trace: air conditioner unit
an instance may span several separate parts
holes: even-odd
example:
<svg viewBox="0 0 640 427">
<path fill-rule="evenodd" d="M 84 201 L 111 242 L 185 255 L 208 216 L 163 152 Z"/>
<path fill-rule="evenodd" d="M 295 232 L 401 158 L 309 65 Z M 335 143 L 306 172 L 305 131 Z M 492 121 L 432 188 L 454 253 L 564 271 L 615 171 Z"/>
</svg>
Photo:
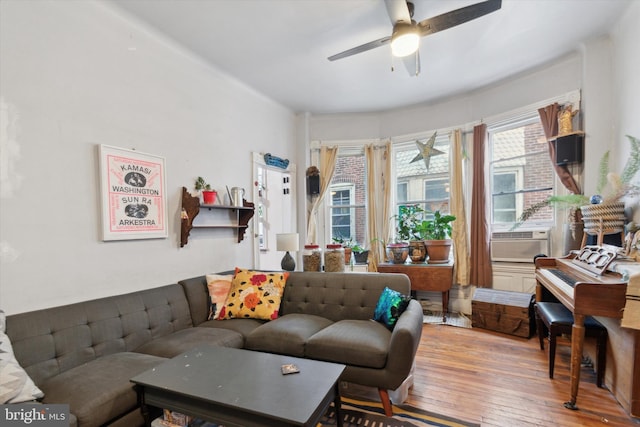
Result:
<svg viewBox="0 0 640 427">
<path fill-rule="evenodd" d="M 491 236 L 491 253 L 492 261 L 513 262 L 525 262 L 532 263 L 535 255 L 541 254 L 550 255 L 550 234 L 549 230 L 525 230 L 498 232 L 493 232 Z"/>
</svg>

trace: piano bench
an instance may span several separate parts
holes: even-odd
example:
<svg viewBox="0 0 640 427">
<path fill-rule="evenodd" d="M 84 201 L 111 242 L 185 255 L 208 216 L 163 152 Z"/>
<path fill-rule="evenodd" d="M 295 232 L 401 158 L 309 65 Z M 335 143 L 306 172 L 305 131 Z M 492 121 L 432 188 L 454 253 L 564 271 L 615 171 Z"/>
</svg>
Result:
<svg viewBox="0 0 640 427">
<path fill-rule="evenodd" d="M 546 302 L 537 302 L 534 307 L 535 317 L 541 349 L 544 350 L 544 340 L 543 331 L 545 326 L 548 332 L 549 348 L 549 378 L 553 378 L 555 359 L 556 341 L 556 337 L 564 334 L 570 336 L 572 332 L 572 326 L 574 321 L 572 313 L 565 306 L 560 303 Z M 594 337 L 597 339 L 596 344 L 596 383 L 598 387 L 602 387 L 606 365 L 606 355 L 607 329 L 591 316 L 586 316 L 584 325 L 585 329 L 585 337 Z"/>
</svg>

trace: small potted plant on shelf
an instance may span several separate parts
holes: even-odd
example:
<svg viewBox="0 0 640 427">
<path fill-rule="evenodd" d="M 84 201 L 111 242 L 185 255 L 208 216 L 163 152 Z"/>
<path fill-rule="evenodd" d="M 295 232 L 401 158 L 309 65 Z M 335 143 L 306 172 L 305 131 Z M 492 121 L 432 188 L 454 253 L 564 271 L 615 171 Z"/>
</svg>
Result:
<svg viewBox="0 0 640 427">
<path fill-rule="evenodd" d="M 195 189 L 201 192 L 203 201 L 203 204 L 207 205 L 211 205 L 215 203 L 217 195 L 217 192 L 211 188 L 211 185 L 206 182 L 203 177 L 198 177 L 195 182 Z"/>
<path fill-rule="evenodd" d="M 435 219 L 425 222 L 423 231 L 430 263 L 444 263 L 448 262 L 451 246 L 451 240 L 450 238 L 452 230 L 451 223 L 457 218 L 452 215 L 442 215 L 440 211 L 436 210 L 433 214 Z"/>
</svg>

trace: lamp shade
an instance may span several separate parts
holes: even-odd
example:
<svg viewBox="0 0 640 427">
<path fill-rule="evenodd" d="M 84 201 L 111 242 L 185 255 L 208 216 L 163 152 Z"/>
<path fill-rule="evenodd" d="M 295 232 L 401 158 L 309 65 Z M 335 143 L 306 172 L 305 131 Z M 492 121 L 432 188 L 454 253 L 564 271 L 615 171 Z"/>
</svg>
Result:
<svg viewBox="0 0 640 427">
<path fill-rule="evenodd" d="M 285 233 L 281 234 L 276 234 L 276 246 L 278 251 L 298 251 L 299 247 L 299 237 L 298 233 Z"/>
</svg>

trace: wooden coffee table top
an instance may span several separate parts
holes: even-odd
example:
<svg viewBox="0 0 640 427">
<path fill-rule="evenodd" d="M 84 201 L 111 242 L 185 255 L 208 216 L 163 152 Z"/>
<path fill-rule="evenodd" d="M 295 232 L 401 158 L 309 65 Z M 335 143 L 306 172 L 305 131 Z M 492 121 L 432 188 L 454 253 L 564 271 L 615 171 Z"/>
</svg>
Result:
<svg viewBox="0 0 640 427">
<path fill-rule="evenodd" d="M 143 392 L 144 404 L 177 411 L 210 421 L 217 421 L 226 425 L 314 425 L 337 395 L 337 384 L 340 376 L 345 369 L 345 365 L 211 345 L 204 345 L 195 348 L 131 379 Z M 300 369 L 299 373 L 283 375 L 281 367 L 286 364 L 294 364 Z"/>
</svg>

